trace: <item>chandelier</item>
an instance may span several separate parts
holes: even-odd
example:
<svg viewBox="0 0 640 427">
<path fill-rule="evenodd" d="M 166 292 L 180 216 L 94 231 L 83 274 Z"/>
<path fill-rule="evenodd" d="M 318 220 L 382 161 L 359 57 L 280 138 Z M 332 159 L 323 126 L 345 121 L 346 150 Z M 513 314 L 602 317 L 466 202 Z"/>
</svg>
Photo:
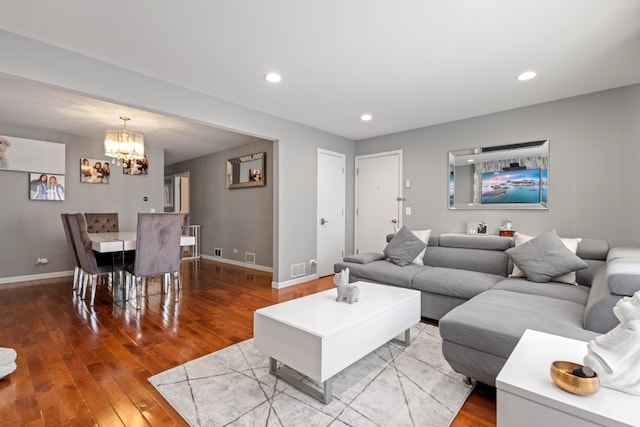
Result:
<svg viewBox="0 0 640 427">
<path fill-rule="evenodd" d="M 144 137 L 141 133 L 127 131 L 126 124 L 131 118 L 120 115 L 120 119 L 123 120 L 123 130 L 112 130 L 106 131 L 104 146 L 105 150 L 105 156 L 112 157 L 112 163 L 117 163 L 117 167 L 122 163 L 130 162 L 132 160 L 140 160 L 144 158 Z"/>
</svg>

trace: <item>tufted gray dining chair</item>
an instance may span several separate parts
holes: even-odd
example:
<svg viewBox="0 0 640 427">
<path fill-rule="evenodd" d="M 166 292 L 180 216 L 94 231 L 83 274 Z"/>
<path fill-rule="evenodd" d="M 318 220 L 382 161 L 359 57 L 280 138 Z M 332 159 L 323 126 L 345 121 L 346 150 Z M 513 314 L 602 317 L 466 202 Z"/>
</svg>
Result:
<svg viewBox="0 0 640 427">
<path fill-rule="evenodd" d="M 90 233 L 111 232 L 119 232 L 118 213 L 85 213 L 84 215 L 86 220 L 88 232 Z"/>
<path fill-rule="evenodd" d="M 180 250 L 181 218 L 181 213 L 138 213 L 135 262 L 125 267 L 126 271 L 135 278 L 136 288 L 136 306 L 140 310 L 143 284 L 142 280 L 152 276 L 163 275 L 163 293 L 168 291 L 168 276 L 172 275 L 175 283 L 175 296 L 177 301 L 179 294 L 179 290 L 181 286 L 180 268 L 181 262 Z M 130 282 L 131 277 L 127 276 L 127 295 L 129 294 Z"/>
<path fill-rule="evenodd" d="M 83 278 L 82 269 L 81 269 L 76 248 L 74 244 L 70 229 L 69 224 L 68 214 L 62 213 L 61 217 L 65 234 L 69 248 L 72 254 L 72 258 L 74 262 L 73 291 L 77 291 L 80 283 Z"/>
<path fill-rule="evenodd" d="M 80 266 L 83 271 L 83 279 L 81 284 L 82 290 L 82 299 L 86 296 L 87 285 L 91 284 L 91 297 L 90 306 L 94 305 L 97 282 L 98 275 L 111 274 L 113 270 L 113 266 L 111 262 L 99 263 L 92 249 L 91 241 L 88 232 L 85 217 L 81 214 L 68 214 L 68 223 L 74 245 L 77 251 L 78 259 Z"/>
</svg>

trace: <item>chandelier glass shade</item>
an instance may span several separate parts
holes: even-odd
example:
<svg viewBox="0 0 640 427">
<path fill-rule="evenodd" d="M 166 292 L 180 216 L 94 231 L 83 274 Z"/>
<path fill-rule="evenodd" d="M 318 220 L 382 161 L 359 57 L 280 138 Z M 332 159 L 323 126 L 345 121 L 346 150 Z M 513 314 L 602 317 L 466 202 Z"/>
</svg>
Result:
<svg viewBox="0 0 640 427">
<path fill-rule="evenodd" d="M 139 160 L 144 158 L 144 136 L 139 133 L 126 130 L 126 124 L 129 118 L 120 116 L 124 123 L 122 130 L 112 130 L 106 131 L 104 144 L 105 152 L 105 156 L 113 158 L 113 163 L 128 162 L 132 160 Z"/>
</svg>

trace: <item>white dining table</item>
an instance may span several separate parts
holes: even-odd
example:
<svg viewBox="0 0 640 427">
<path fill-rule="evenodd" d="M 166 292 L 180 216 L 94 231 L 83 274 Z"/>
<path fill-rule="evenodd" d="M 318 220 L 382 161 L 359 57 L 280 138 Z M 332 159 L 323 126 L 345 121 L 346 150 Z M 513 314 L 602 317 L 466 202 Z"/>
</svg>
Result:
<svg viewBox="0 0 640 427">
<path fill-rule="evenodd" d="M 105 232 L 103 233 L 89 233 L 92 244 L 92 249 L 97 252 L 102 253 L 107 253 L 136 250 L 136 232 Z M 196 240 L 195 236 L 185 235 L 181 235 L 180 242 L 180 246 L 191 246 L 196 244 Z"/>
<path fill-rule="evenodd" d="M 122 306 L 126 305 L 128 298 L 125 288 L 124 281 L 124 266 L 125 258 L 123 255 L 119 263 L 116 260 L 115 254 L 127 251 L 132 251 L 136 249 L 136 242 L 137 232 L 106 232 L 104 233 L 89 233 L 92 245 L 92 250 L 104 254 L 109 253 L 114 254 L 113 259 L 113 271 L 119 273 L 114 276 L 114 282 L 112 288 L 113 303 Z M 196 244 L 196 237 L 188 235 L 181 235 L 180 242 L 180 246 L 191 246 Z"/>
</svg>

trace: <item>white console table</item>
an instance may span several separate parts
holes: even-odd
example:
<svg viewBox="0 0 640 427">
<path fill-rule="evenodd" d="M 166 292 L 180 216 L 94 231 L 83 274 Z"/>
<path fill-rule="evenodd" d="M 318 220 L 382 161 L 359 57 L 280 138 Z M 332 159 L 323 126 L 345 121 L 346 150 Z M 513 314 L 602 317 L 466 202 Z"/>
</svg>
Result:
<svg viewBox="0 0 640 427">
<path fill-rule="evenodd" d="M 586 396 L 575 395 L 562 390 L 553 383 L 550 376 L 550 366 L 553 361 L 560 360 L 582 363 L 583 357 L 587 354 L 586 342 L 566 338 L 527 329 L 496 379 L 497 397 L 497 426 L 504 427 L 562 426 L 567 427 L 603 426 L 640 426 L 640 397 L 601 387 L 597 393 Z"/>
</svg>

